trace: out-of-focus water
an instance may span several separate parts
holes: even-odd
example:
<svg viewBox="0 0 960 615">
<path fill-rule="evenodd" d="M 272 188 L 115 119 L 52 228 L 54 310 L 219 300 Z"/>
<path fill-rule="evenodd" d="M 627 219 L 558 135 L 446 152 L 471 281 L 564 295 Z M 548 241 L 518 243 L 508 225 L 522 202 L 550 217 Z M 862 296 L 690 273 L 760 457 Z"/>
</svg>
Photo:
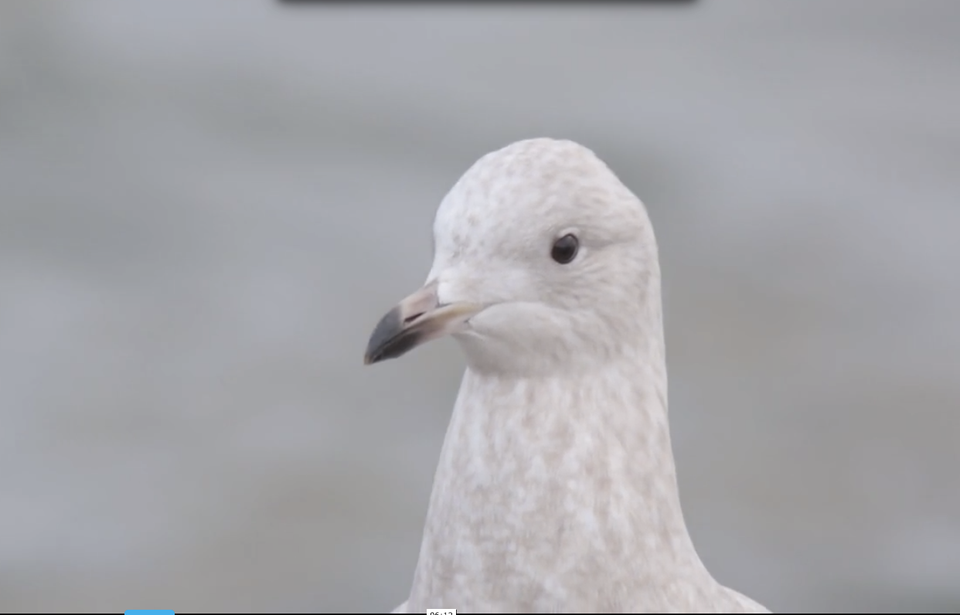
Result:
<svg viewBox="0 0 960 615">
<path fill-rule="evenodd" d="M 0 611 L 121 611 L 128 608 L 231 611 L 387 610 L 404 600 L 412 579 L 433 472 L 464 362 L 453 341 L 439 341 L 398 360 L 364 369 L 361 353 L 381 312 L 422 283 L 430 264 L 432 216 L 444 193 L 478 156 L 518 139 L 537 136 L 571 137 L 594 149 L 648 205 L 660 242 L 664 280 L 672 425 L 685 513 L 702 557 L 717 578 L 777 610 L 960 609 L 960 175 L 960 4 L 953 2 L 698 2 L 677 7 L 643 3 L 599 6 L 287 5 L 265 1 L 10 1 L 0 4 Z"/>
</svg>

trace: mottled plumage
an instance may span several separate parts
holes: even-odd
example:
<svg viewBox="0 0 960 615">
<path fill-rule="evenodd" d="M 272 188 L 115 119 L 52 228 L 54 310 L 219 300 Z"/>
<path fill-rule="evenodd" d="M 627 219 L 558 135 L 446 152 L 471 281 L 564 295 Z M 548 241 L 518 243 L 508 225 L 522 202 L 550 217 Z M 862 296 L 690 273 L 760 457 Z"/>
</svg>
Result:
<svg viewBox="0 0 960 615">
<path fill-rule="evenodd" d="M 434 222 L 435 258 L 425 286 L 383 319 L 368 351 L 368 362 L 379 361 L 378 348 L 400 348 L 385 358 L 397 356 L 427 339 L 450 333 L 460 342 L 468 363 L 441 452 L 409 600 L 394 612 L 423 612 L 428 608 L 454 608 L 467 612 L 768 612 L 764 607 L 713 580 L 697 555 L 682 517 L 667 417 L 667 389 L 658 256 L 654 232 L 642 202 L 590 150 L 570 141 L 535 139 L 518 142 L 483 157 L 466 172 L 442 201 Z M 550 257 L 553 241 L 570 232 L 580 240 L 579 252 L 570 264 L 559 264 Z"/>
</svg>

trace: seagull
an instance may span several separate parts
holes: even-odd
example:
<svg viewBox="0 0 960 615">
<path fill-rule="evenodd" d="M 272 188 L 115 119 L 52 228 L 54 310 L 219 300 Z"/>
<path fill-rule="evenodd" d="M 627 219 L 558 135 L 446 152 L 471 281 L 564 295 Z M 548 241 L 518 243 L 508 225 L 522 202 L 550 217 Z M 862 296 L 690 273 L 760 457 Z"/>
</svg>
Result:
<svg viewBox="0 0 960 615">
<path fill-rule="evenodd" d="M 459 343 L 467 363 L 442 447 L 409 598 L 392 612 L 409 613 L 441 608 L 473 612 L 724 612 L 771 612 L 757 602 L 715 581 L 697 554 L 682 515 L 667 415 L 667 384 L 659 260 L 656 239 L 644 205 L 591 150 L 570 140 L 535 138 L 516 142 L 483 156 L 466 171 L 441 202 L 434 220 L 434 261 L 423 287 L 398 303 L 374 327 L 364 358 L 365 365 L 396 358 L 431 340 L 450 335 Z"/>
</svg>

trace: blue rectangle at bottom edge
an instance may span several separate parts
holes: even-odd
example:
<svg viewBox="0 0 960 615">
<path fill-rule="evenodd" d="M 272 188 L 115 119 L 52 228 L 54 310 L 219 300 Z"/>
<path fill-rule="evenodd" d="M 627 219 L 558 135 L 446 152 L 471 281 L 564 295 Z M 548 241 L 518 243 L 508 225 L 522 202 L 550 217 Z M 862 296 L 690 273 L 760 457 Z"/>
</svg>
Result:
<svg viewBox="0 0 960 615">
<path fill-rule="evenodd" d="M 174 610 L 162 610 L 140 609 L 133 609 L 131 610 L 126 610 L 124 615 L 175 615 Z"/>
</svg>

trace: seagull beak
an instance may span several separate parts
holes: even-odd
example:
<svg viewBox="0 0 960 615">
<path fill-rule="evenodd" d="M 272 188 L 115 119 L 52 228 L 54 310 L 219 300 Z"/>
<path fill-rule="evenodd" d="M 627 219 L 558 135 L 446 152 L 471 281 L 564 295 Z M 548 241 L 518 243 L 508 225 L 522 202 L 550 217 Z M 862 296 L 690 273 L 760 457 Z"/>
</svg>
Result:
<svg viewBox="0 0 960 615">
<path fill-rule="evenodd" d="M 385 360 L 399 357 L 421 344 L 454 332 L 460 328 L 469 318 L 479 312 L 483 308 L 475 304 L 465 303 L 455 303 L 441 304 L 438 299 L 436 282 L 432 282 L 404 299 L 384 316 L 376 326 L 370 338 L 363 362 L 368 365 Z"/>
</svg>

